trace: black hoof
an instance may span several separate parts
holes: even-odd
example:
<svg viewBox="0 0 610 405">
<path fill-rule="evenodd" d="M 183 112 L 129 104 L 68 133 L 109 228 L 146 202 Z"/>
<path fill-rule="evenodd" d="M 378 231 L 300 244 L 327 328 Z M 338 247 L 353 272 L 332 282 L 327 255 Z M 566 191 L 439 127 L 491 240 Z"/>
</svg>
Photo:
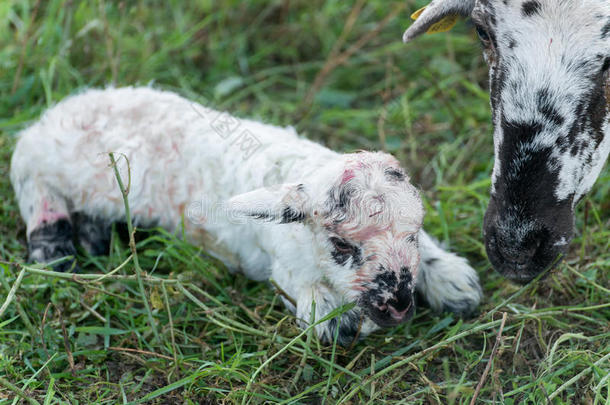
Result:
<svg viewBox="0 0 610 405">
<path fill-rule="evenodd" d="M 71 223 L 66 219 L 61 219 L 53 223 L 44 224 L 32 232 L 29 237 L 28 246 L 28 261 L 33 262 L 46 263 L 44 264 L 52 263 L 52 266 L 54 270 L 64 272 L 74 268 L 75 270 L 75 264 L 76 250 L 73 243 L 73 232 Z M 71 256 L 71 258 L 53 263 L 67 256 Z"/>
</svg>

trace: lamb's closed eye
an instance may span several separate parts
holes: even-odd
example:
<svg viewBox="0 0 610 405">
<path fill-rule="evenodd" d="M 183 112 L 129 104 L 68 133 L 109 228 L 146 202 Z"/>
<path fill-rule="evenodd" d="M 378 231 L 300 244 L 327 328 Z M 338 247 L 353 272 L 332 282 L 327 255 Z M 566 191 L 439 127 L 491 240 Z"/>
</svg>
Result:
<svg viewBox="0 0 610 405">
<path fill-rule="evenodd" d="M 346 263 L 352 257 L 352 264 L 356 266 L 360 265 L 362 260 L 361 249 L 357 246 L 348 242 L 344 239 L 334 236 L 329 239 L 331 243 L 332 247 L 331 254 L 336 263 L 342 265 Z"/>
</svg>

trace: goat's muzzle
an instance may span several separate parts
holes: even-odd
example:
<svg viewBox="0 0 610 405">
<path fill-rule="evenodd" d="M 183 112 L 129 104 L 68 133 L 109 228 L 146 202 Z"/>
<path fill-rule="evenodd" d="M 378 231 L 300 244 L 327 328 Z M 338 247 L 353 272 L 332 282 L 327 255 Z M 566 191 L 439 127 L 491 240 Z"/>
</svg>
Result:
<svg viewBox="0 0 610 405">
<path fill-rule="evenodd" d="M 555 265 L 567 249 L 571 240 L 573 215 L 571 210 L 551 210 L 542 217 L 528 217 L 516 218 L 505 213 L 500 214 L 493 197 L 484 218 L 484 238 L 487 255 L 494 269 L 507 278 L 515 282 L 524 284 L 532 280 Z"/>
</svg>

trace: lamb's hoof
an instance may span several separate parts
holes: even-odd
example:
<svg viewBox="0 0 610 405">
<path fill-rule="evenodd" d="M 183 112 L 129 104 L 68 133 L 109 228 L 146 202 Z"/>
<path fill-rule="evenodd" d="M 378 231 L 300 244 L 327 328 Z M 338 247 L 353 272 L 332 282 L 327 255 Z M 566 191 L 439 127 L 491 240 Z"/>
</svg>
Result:
<svg viewBox="0 0 610 405">
<path fill-rule="evenodd" d="M 443 312 L 449 312 L 453 313 L 462 318 L 467 319 L 473 318 L 479 315 L 479 308 L 480 298 L 474 297 L 468 297 L 461 300 L 454 300 L 446 302 L 443 307 Z"/>
<path fill-rule="evenodd" d="M 29 237 L 28 246 L 28 262 L 51 263 L 70 255 L 72 257 L 52 264 L 53 270 L 63 272 L 70 270 L 77 270 L 75 261 L 76 251 L 73 241 L 73 232 L 71 223 L 66 219 L 61 219 L 57 221 L 49 224 L 44 224 L 32 232 Z"/>
</svg>

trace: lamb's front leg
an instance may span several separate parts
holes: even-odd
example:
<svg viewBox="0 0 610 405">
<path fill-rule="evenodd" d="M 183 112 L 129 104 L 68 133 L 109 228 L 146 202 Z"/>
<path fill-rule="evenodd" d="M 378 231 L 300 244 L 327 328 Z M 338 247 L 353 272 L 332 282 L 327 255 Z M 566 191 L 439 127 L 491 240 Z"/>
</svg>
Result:
<svg viewBox="0 0 610 405">
<path fill-rule="evenodd" d="M 335 335 L 339 345 L 348 346 L 353 343 L 355 339 L 364 337 L 377 328 L 375 324 L 367 317 L 366 317 L 358 307 L 354 307 L 341 315 L 330 319 L 315 326 L 315 331 L 318 338 L 324 343 L 329 344 L 335 341 Z M 296 312 L 296 316 L 302 328 L 306 328 L 311 322 L 313 317 L 313 322 L 317 322 L 339 307 L 346 304 L 338 294 L 322 283 L 316 283 L 316 284 L 304 287 L 296 299 L 297 305 Z M 315 312 L 312 318 L 312 310 Z"/>
<path fill-rule="evenodd" d="M 417 290 L 423 295 L 431 307 L 437 311 L 449 311 L 464 316 L 474 313 L 479 304 L 482 297 L 482 293 L 477 273 L 468 263 L 466 259 L 444 250 L 436 244 L 434 240 L 425 232 L 421 229 L 419 237 L 420 267 L 418 273 L 416 285 Z"/>
<path fill-rule="evenodd" d="M 312 323 L 317 322 L 339 307 L 345 304 L 339 295 L 323 283 L 314 282 L 299 286 L 292 285 L 280 286 L 286 294 L 289 290 L 293 294 L 290 298 L 296 302 L 296 308 L 286 297 L 282 296 L 285 305 L 296 317 L 300 328 L 305 329 Z M 313 327 L 317 336 L 323 343 L 329 344 L 334 342 L 336 334 L 338 345 L 348 346 L 356 339 L 364 337 L 378 328 L 368 317 L 364 316 L 359 308 L 355 307 L 340 315 L 323 322 Z"/>
</svg>

